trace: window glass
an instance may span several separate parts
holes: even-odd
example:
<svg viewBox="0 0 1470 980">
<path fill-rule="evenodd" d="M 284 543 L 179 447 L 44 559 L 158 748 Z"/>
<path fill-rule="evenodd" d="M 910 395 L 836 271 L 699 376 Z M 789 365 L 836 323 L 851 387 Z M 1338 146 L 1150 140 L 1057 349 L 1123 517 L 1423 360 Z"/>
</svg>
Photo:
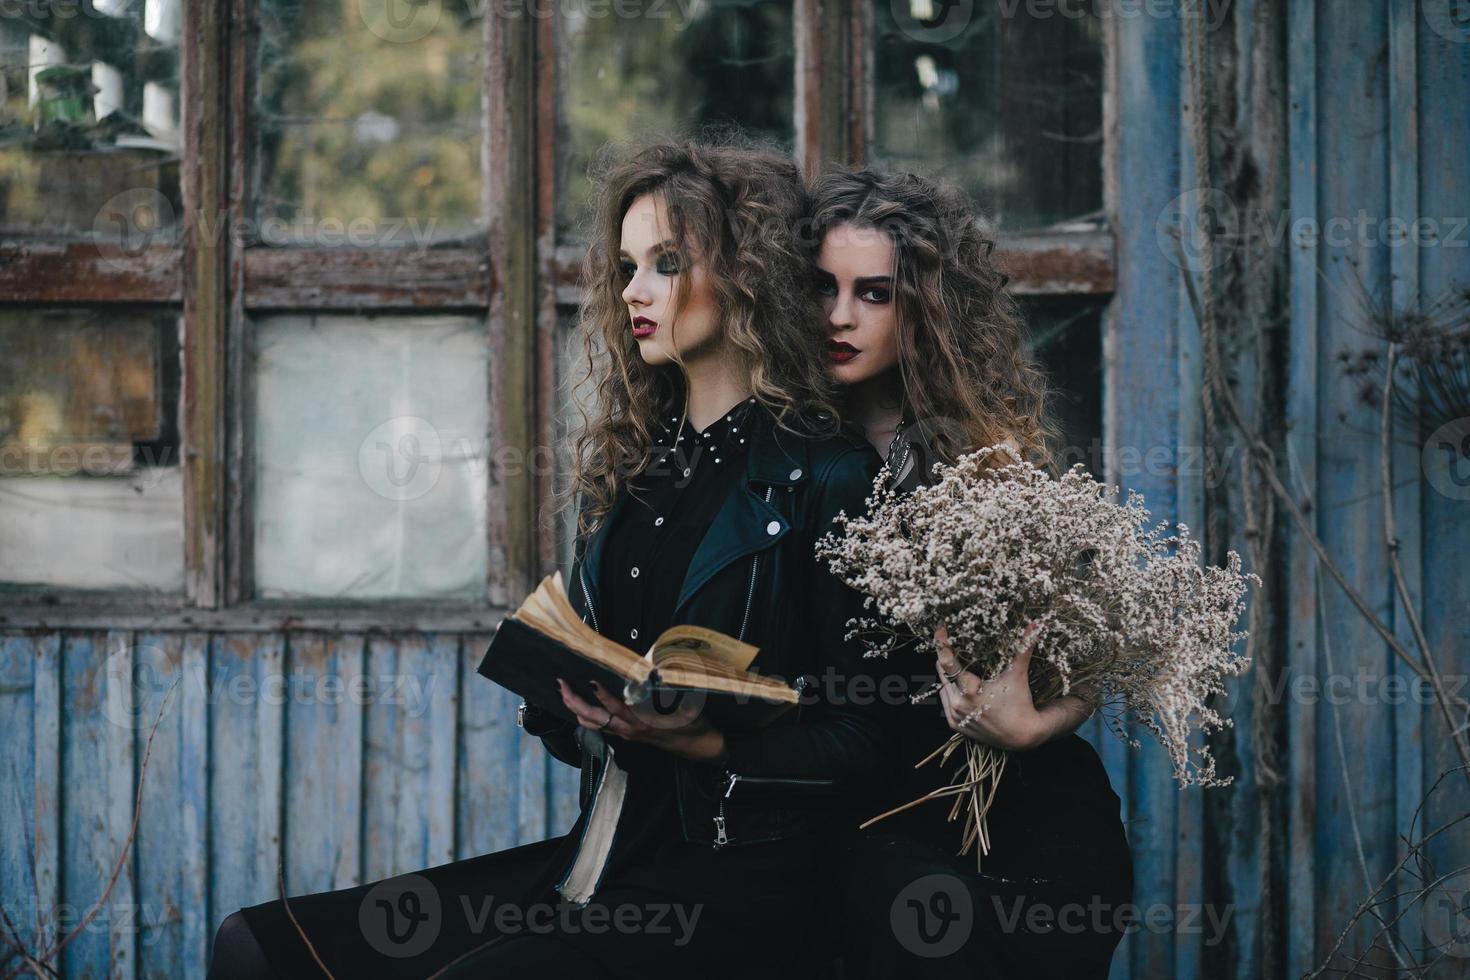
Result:
<svg viewBox="0 0 1470 980">
<path fill-rule="evenodd" d="M 336 4 L 283 0 L 260 0 L 253 117 L 258 169 L 254 206 L 257 223 L 244 236 L 267 244 L 328 247 L 417 246 L 473 233 L 481 227 L 482 10 L 476 0 L 441 0 L 420 4 L 375 0 Z"/>
<path fill-rule="evenodd" d="M 181 592 L 183 585 L 182 485 L 178 453 L 179 319 L 173 313 L 0 309 L 0 487 L 0 583 L 20 587 Z"/>
<path fill-rule="evenodd" d="M 378 317 L 281 315 L 256 323 L 253 402 L 254 564 L 256 594 L 263 598 L 476 598 L 485 594 L 487 573 L 488 339 L 483 319 L 452 316 Z"/>
<path fill-rule="evenodd" d="M 1095 4 L 988 4 L 939 0 L 873 0 L 875 31 L 875 122 L 873 143 L 874 165 L 948 177 L 965 187 L 1002 230 L 1042 227 L 1082 219 L 1099 220 L 1102 207 L 1102 154 L 1103 30 Z"/>
<path fill-rule="evenodd" d="M 115 242 L 123 235 L 134 245 L 174 242 L 178 232 L 180 131 L 179 98 L 179 40 L 182 0 L 93 0 L 89 2 L 28 2 L 7 5 L 0 17 L 0 235 L 94 238 Z"/>
<path fill-rule="evenodd" d="M 611 4 L 587 2 L 562 5 L 562 86 L 559 121 L 559 227 L 565 237 L 585 238 L 584 222 L 594 194 L 587 170 L 605 145 L 677 129 L 735 123 L 747 132 L 776 140 L 789 149 L 793 130 L 795 66 L 790 2 L 737 0 L 631 0 Z"/>
</svg>

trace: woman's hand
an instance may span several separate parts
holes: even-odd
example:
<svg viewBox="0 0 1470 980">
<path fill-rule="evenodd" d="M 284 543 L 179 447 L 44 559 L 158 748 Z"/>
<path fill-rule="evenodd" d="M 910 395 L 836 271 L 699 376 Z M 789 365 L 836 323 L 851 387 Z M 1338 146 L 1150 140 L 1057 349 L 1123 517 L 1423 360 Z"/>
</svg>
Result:
<svg viewBox="0 0 1470 980">
<path fill-rule="evenodd" d="M 594 681 L 593 685 L 598 704 L 594 705 L 574 693 L 559 677 L 557 683 L 564 705 L 573 712 L 581 726 L 631 741 L 642 742 L 689 759 L 707 761 L 719 758 L 725 751 L 724 735 L 699 716 L 699 700 L 686 698 L 678 709 L 668 715 L 661 715 L 632 708 L 611 695 Z"/>
<path fill-rule="evenodd" d="M 971 672 L 961 670 L 950 643 L 946 627 L 942 625 L 935 630 L 934 641 L 938 649 L 936 666 L 941 682 L 940 696 L 950 728 L 975 740 L 1006 750 L 1026 750 L 1042 744 L 1049 736 L 1046 721 L 1033 703 L 1028 678 L 1029 663 L 1036 643 L 1036 624 L 1033 620 L 1023 635 L 1021 647 L 1012 661 L 994 680 L 987 683 Z"/>
<path fill-rule="evenodd" d="M 942 683 L 940 692 L 944 711 L 951 728 L 973 739 L 1007 750 L 1031 749 L 1053 739 L 1076 731 L 1093 711 L 1090 701 L 1073 694 L 1064 695 L 1038 709 L 1034 704 L 1029 686 L 1029 665 L 1037 640 L 1037 624 L 1032 620 L 1023 636 L 1021 648 L 1009 666 L 988 684 L 968 671 L 960 672 L 945 626 L 936 629 L 934 639 L 939 651 L 936 666 Z M 983 711 L 975 718 L 969 716 L 983 705 Z"/>
</svg>

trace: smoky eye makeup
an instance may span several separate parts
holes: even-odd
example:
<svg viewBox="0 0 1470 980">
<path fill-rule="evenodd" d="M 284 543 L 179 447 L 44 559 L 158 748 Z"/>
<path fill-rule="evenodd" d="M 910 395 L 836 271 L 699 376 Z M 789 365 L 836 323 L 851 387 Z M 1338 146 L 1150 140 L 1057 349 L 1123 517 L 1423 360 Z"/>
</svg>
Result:
<svg viewBox="0 0 1470 980">
<path fill-rule="evenodd" d="M 855 294 L 866 302 L 880 305 L 889 303 L 892 297 L 891 282 L 888 276 L 859 278 L 855 284 Z"/>
</svg>

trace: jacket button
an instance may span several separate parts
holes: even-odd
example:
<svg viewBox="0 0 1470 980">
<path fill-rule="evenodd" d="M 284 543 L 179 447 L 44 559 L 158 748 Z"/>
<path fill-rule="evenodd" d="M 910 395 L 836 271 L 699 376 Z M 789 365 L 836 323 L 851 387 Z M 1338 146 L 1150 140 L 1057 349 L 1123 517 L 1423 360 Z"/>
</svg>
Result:
<svg viewBox="0 0 1470 980">
<path fill-rule="evenodd" d="M 799 468 L 796 468 L 791 471 L 789 478 L 794 481 L 800 479 L 803 471 Z"/>
<path fill-rule="evenodd" d="M 780 529 L 780 523 L 774 520 L 769 522 L 766 528 L 768 535 L 775 535 L 779 533 Z"/>
</svg>

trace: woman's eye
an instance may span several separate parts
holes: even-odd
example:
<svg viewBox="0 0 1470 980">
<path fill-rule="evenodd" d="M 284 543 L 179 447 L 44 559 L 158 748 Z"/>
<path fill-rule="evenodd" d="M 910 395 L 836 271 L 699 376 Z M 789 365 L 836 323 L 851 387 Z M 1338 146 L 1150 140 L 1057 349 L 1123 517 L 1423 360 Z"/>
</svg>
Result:
<svg viewBox="0 0 1470 980">
<path fill-rule="evenodd" d="M 887 289 L 879 288 L 873 288 L 864 291 L 860 296 L 865 302 L 882 305 L 888 303 L 890 299 L 890 294 Z"/>
<path fill-rule="evenodd" d="M 636 266 L 630 262 L 620 262 L 616 270 L 620 280 L 625 284 L 631 281 L 636 272 Z"/>
<path fill-rule="evenodd" d="M 656 266 L 656 271 L 663 275 L 676 275 L 682 270 L 678 256 L 671 254 L 666 254 L 659 257 Z"/>
<path fill-rule="evenodd" d="M 831 298 L 837 296 L 837 289 L 835 283 L 829 282 L 818 282 L 816 285 L 816 292 L 818 296 L 825 298 Z"/>
</svg>

